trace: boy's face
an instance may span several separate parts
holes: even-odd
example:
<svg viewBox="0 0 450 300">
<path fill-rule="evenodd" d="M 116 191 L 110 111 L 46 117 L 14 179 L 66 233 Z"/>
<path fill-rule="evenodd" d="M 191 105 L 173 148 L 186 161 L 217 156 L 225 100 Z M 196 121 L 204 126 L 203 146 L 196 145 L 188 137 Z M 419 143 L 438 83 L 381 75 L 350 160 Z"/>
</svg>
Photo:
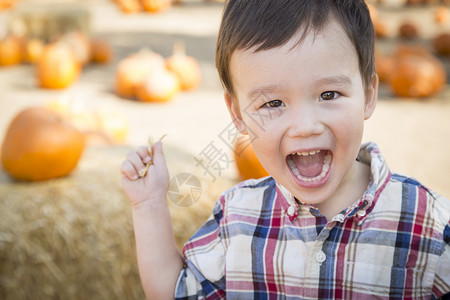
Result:
<svg viewBox="0 0 450 300">
<path fill-rule="evenodd" d="M 370 117 L 374 109 L 377 95 L 377 81 L 376 77 L 366 93 L 360 73 L 356 51 L 341 26 L 332 20 L 316 37 L 309 33 L 299 45 L 294 45 L 300 36 L 296 36 L 283 46 L 257 52 L 250 50 L 239 50 L 233 53 L 230 65 L 235 93 L 235 99 L 226 93 L 227 104 L 235 124 L 242 133 L 249 134 L 256 154 L 265 169 L 297 198 L 307 203 L 319 205 L 324 204 L 338 193 L 351 187 L 359 164 L 355 161 L 362 140 L 364 120 Z"/>
</svg>

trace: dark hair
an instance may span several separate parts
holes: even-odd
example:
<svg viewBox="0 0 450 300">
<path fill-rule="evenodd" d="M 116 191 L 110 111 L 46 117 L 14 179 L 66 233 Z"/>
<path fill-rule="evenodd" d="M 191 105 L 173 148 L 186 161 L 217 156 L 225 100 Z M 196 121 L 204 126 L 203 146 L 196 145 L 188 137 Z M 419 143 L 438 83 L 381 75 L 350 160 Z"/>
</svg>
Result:
<svg viewBox="0 0 450 300">
<path fill-rule="evenodd" d="M 216 47 L 216 66 L 223 85 L 226 91 L 234 95 L 230 67 L 231 55 L 237 50 L 247 50 L 256 46 L 256 51 L 265 50 L 281 46 L 287 42 L 302 28 L 302 37 L 299 42 L 310 32 L 317 34 L 325 27 L 331 18 L 335 19 L 341 24 L 355 48 L 358 57 L 359 67 L 365 88 L 369 86 L 375 72 L 374 61 L 374 31 L 368 8 L 363 0 L 226 0 Z"/>
</svg>

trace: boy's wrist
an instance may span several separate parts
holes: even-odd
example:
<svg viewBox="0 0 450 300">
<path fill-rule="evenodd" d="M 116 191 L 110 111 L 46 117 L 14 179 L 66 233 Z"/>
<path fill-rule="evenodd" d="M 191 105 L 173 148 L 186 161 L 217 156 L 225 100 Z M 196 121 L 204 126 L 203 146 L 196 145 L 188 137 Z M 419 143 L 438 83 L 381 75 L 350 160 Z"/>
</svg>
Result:
<svg viewBox="0 0 450 300">
<path fill-rule="evenodd" d="M 131 207 L 133 211 L 150 210 L 155 211 L 153 210 L 158 210 L 162 208 L 164 208 L 164 209 L 168 207 L 166 195 L 162 196 L 155 196 L 136 203 L 132 203 Z"/>
</svg>

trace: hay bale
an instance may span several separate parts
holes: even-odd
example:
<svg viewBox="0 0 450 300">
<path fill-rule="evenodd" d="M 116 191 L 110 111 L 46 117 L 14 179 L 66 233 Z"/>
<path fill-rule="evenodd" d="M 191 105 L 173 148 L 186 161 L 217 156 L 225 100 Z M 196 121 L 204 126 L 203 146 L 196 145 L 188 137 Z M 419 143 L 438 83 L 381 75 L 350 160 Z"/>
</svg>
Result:
<svg viewBox="0 0 450 300">
<path fill-rule="evenodd" d="M 91 148 L 87 149 L 77 169 L 71 176 L 44 182 L 28 183 L 12 181 L 4 171 L 0 171 L 0 299 L 144 299 L 137 268 L 134 238 L 130 206 L 121 188 L 119 168 L 123 159 L 130 148 L 117 146 Z M 209 215 L 215 200 L 224 189 L 235 183 L 227 177 L 213 184 L 199 176 L 207 186 L 200 200 L 192 207 L 181 207 L 170 204 L 177 244 L 181 247 L 184 242 L 204 221 Z M 187 164 L 181 162 L 192 156 L 166 144 L 165 150 L 171 174 L 183 168 Z"/>
</svg>

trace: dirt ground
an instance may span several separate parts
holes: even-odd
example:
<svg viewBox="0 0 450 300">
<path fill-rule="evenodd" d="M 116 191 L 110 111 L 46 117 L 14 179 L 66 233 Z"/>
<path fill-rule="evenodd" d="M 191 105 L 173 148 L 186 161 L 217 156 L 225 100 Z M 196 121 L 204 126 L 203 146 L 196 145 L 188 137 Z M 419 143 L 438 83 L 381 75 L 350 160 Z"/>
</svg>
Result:
<svg viewBox="0 0 450 300">
<path fill-rule="evenodd" d="M 91 17 L 91 34 L 108 40 L 114 48 L 115 60 L 107 66 L 89 66 L 83 72 L 79 81 L 66 90 L 54 91 L 39 89 L 36 84 L 33 67 L 29 65 L 0 68 L 0 140 L 2 140 L 8 123 L 17 112 L 26 106 L 37 105 L 62 97 L 72 97 L 87 107 L 103 108 L 121 112 L 127 117 L 129 124 L 127 144 L 134 146 L 145 143 L 149 134 L 156 137 L 167 134 L 166 142 L 181 147 L 194 156 L 198 155 L 213 141 L 231 156 L 231 149 L 221 143 L 220 136 L 231 123 L 223 101 L 222 90 L 214 66 L 214 48 L 222 7 L 222 3 L 187 1 L 161 14 L 155 15 L 144 14 L 128 15 L 122 14 L 111 1 L 102 0 L 88 1 L 77 1 L 89 9 Z M 394 98 L 385 86 L 381 88 L 377 110 L 372 118 L 367 121 L 364 141 L 375 141 L 380 147 L 392 170 L 415 178 L 432 189 L 450 198 L 450 133 L 450 84 L 444 91 L 432 99 L 413 101 Z M 145 104 L 117 97 L 113 92 L 114 74 L 118 61 L 127 55 L 135 52 L 144 47 L 150 48 L 166 57 L 170 55 L 173 43 L 182 39 L 186 44 L 187 53 L 199 59 L 203 74 L 203 82 L 198 90 L 180 94 L 172 102 L 164 104 Z M 431 36 L 440 30 L 432 22 L 431 14 L 434 7 L 403 10 L 397 7 L 384 7 L 379 10 L 389 21 L 389 26 L 393 28 L 406 17 L 423 23 L 423 42 L 428 41 Z M 380 42 L 380 48 L 391 49 L 397 41 L 390 37 Z M 5 26 L 12 12 L 0 12 L 0 26 Z M 231 165 L 227 173 L 235 175 L 235 170 Z M 35 1 L 23 1 L 23 5 Z M 195 169 L 195 160 L 191 165 Z M 450 31 L 449 25 L 444 30 Z M 449 63 L 447 59 L 446 64 L 448 70 Z"/>
</svg>

